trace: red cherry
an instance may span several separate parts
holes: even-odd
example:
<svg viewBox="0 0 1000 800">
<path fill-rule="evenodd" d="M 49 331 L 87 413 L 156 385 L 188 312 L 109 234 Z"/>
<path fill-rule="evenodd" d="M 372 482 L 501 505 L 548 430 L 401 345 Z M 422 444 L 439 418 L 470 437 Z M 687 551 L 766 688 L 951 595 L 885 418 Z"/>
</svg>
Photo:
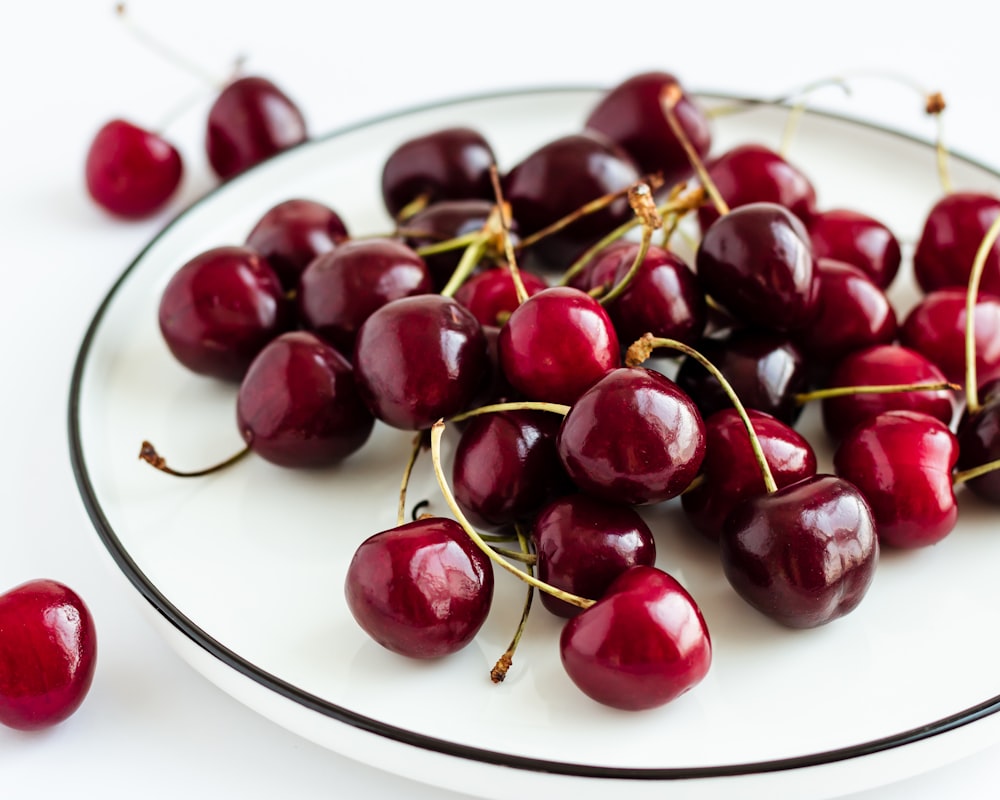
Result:
<svg viewBox="0 0 1000 800">
<path fill-rule="evenodd" d="M 97 644 L 95 627 L 89 609 L 75 592 L 60 583 L 50 580 L 34 580 L 11 589 L 0 597 L 0 723 L 20 730 L 37 730 L 59 723 L 76 711 L 88 693 L 95 672 Z"/>
<path fill-rule="evenodd" d="M 709 633 L 700 610 L 691 596 L 675 579 L 654 567 L 634 566 L 616 579 L 597 603 L 567 622 L 560 637 L 560 652 L 563 665 L 572 681 L 586 694 L 597 702 L 622 710 L 643 710 L 663 705 L 691 689 L 705 677 L 711 664 L 712 650 Z"/>
<path fill-rule="evenodd" d="M 345 593 L 349 609 L 361 628 L 380 644 L 393 652 L 413 658 L 437 658 L 457 651 L 469 643 L 480 629 L 489 611 L 494 587 L 494 573 L 490 561 L 472 542 L 457 522 L 443 518 L 426 518 L 375 534 L 360 545 L 348 567 L 345 582 Z"/>
<path fill-rule="evenodd" d="M 929 211 L 913 257 L 914 274 L 922 290 L 926 292 L 951 286 L 967 287 L 976 253 L 987 231 L 1000 213 L 1000 199 L 990 195 L 972 192 L 953 192 L 941 198 Z M 994 246 L 990 251 L 982 277 L 981 288 L 985 291 L 1000 295 L 1000 248 Z"/>
<path fill-rule="evenodd" d="M 510 269 L 504 265 L 490 268 L 471 277 L 461 285 L 454 295 L 456 300 L 470 310 L 482 325 L 502 326 L 518 306 L 519 301 Z M 529 297 L 547 288 L 548 284 L 544 278 L 534 273 L 522 270 L 519 273 L 523 285 Z"/>
<path fill-rule="evenodd" d="M 183 173 L 182 161 L 178 150 L 159 135 L 121 119 L 116 119 L 107 123 L 97 132 L 88 151 L 85 170 L 86 184 L 89 194 L 104 209 L 118 216 L 131 219 L 149 216 L 162 208 L 178 189 Z"/>
<path fill-rule="evenodd" d="M 210 165 L 220 178 L 227 179 L 307 139 L 306 123 L 300 110 L 274 83 L 262 77 L 248 76 L 233 81 L 222 90 L 209 111 L 206 135 L 206 149 Z"/>
<path fill-rule="evenodd" d="M 838 447 L 834 459 L 836 473 L 858 487 L 871 508 L 880 544 L 912 549 L 936 543 L 953 530 L 959 515 L 953 488 L 953 472 L 958 456 L 958 439 L 943 422 L 920 412 L 894 410 L 877 415 L 858 425 Z"/>
<path fill-rule="evenodd" d="M 978 392 L 980 407 L 971 413 L 967 407 L 962 415 L 957 429 L 959 445 L 958 469 L 963 471 L 978 467 L 1000 459 L 1000 377 L 980 385 Z M 976 495 L 993 503 L 1000 503 L 1000 470 L 994 470 L 968 481 L 964 484 Z"/>
<path fill-rule="evenodd" d="M 886 289 L 892 282 L 901 264 L 901 249 L 897 239 L 887 226 L 866 214 L 846 209 L 833 209 L 813 215 L 807 224 L 816 259 L 827 258 L 851 264 L 866 273 L 879 288 Z"/>
</svg>

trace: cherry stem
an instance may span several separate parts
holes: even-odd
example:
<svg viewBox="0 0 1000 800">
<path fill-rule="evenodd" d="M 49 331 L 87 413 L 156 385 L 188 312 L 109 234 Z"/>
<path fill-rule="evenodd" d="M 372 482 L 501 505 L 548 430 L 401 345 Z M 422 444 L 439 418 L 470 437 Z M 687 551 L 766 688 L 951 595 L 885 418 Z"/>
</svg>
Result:
<svg viewBox="0 0 1000 800">
<path fill-rule="evenodd" d="M 645 362 L 651 355 L 653 349 L 660 347 L 676 350 L 693 359 L 706 369 L 718 381 L 735 408 L 748 434 L 755 459 L 759 466 L 767 493 L 775 493 L 778 488 L 754 427 L 745 408 L 734 389 L 719 369 L 697 350 L 677 340 L 659 337 L 647 333 L 629 347 L 626 356 L 626 365 L 637 366 Z"/>
<path fill-rule="evenodd" d="M 463 253 L 459 262 L 447 283 L 440 293 L 443 297 L 452 297 L 472 273 L 480 261 L 487 247 L 488 236 L 479 233 L 474 240 L 468 245 Z"/>
<path fill-rule="evenodd" d="M 903 384 L 869 385 L 861 385 L 830 387 L 796 394 L 795 399 L 797 404 L 802 405 L 812 401 L 864 394 L 892 394 L 922 391 L 961 390 L 962 386 L 946 381 Z"/>
<path fill-rule="evenodd" d="M 681 88 L 674 82 L 664 87 L 660 97 L 661 106 L 671 130 L 682 146 L 691 164 L 720 215 L 727 215 L 730 210 L 728 205 L 721 195 L 708 173 L 702 160 L 693 146 L 689 138 L 677 119 L 675 109 L 682 96 Z"/>
<path fill-rule="evenodd" d="M 642 222 L 642 236 L 638 250 L 629 269 L 622 279 L 614 286 L 599 301 L 602 306 L 606 306 L 613 302 L 624 293 L 641 268 L 649 249 L 654 232 L 663 226 L 663 221 L 652 199 L 652 192 L 646 184 L 641 184 L 629 193 L 629 202 L 637 218 Z"/>
<path fill-rule="evenodd" d="M 435 473 L 443 498 L 454 515 L 456 520 L 484 554 L 500 567 L 526 583 L 563 601 L 584 609 L 593 605 L 595 601 L 556 588 L 519 569 L 494 552 L 470 523 L 458 505 L 448 485 L 443 469 L 441 458 L 441 439 L 445 426 L 444 420 L 438 420 L 431 428 L 431 455 Z"/>
<path fill-rule="evenodd" d="M 397 525 L 402 526 L 405 521 L 406 498 L 408 487 L 413 470 L 422 448 L 423 438 L 423 434 L 419 433 L 414 437 L 410 455 L 404 468 L 399 495 L 397 514 Z"/>
<path fill-rule="evenodd" d="M 559 404 L 543 401 L 512 401 L 485 405 L 456 414 L 449 419 L 450 422 L 459 422 L 477 416 L 489 413 L 496 413 L 508 411 L 527 410 L 545 411 L 565 416 L 571 410 L 569 405 Z"/>
<path fill-rule="evenodd" d="M 966 396 L 967 410 L 969 414 L 977 413 L 981 408 L 978 395 L 977 370 L 974 333 L 975 319 L 975 307 L 977 302 L 980 284 L 986 261 L 1000 233 L 1000 216 L 998 216 L 987 231 L 979 245 L 971 268 L 966 298 L 965 340 L 966 382 Z"/>
<path fill-rule="evenodd" d="M 510 226 L 511 226 L 510 207 L 504 200 L 502 188 L 497 167 L 495 163 L 490 166 L 489 172 L 492 186 L 496 201 L 496 207 L 502 232 L 502 240 L 508 268 L 519 305 L 528 299 L 528 294 L 521 277 L 511 239 Z"/>
<path fill-rule="evenodd" d="M 465 248 L 481 239 L 483 235 L 481 232 L 472 232 L 462 236 L 443 240 L 416 248 L 415 252 L 422 257 Z M 396 235 L 411 238 L 423 238 L 426 234 L 420 231 L 403 227 L 396 230 Z"/>
<path fill-rule="evenodd" d="M 503 557 L 530 566 L 537 563 L 537 557 L 529 552 L 511 550 L 499 547 L 492 547 L 494 552 Z"/>
<path fill-rule="evenodd" d="M 981 465 L 957 472 L 953 474 L 953 485 L 961 484 L 986 474 L 1000 469 L 1000 459 L 984 463 Z"/>
<path fill-rule="evenodd" d="M 171 468 L 163 457 L 159 455 L 154 446 L 149 441 L 143 441 L 140 449 L 139 458 L 160 471 L 173 476 L 186 478 L 191 477 L 201 477 L 224 469 L 244 458 L 250 451 L 249 445 L 223 461 L 209 467 L 193 471 L 181 471 Z"/>
<path fill-rule="evenodd" d="M 493 683 L 501 683 L 505 678 L 512 664 L 514 654 L 518 646 L 526 625 L 534 597 L 534 587 L 529 584 L 527 588 L 526 596 L 519 622 L 512 639 L 506 650 L 492 669 L 490 676 Z M 527 538 L 518 526 L 517 537 L 522 552 L 517 555 L 531 556 Z M 526 561 L 528 574 L 532 574 L 533 561 Z"/>
<path fill-rule="evenodd" d="M 430 196 L 426 193 L 421 193 L 406 204 L 400 209 L 396 216 L 396 221 L 405 223 L 405 221 L 426 208 L 430 201 Z"/>
</svg>

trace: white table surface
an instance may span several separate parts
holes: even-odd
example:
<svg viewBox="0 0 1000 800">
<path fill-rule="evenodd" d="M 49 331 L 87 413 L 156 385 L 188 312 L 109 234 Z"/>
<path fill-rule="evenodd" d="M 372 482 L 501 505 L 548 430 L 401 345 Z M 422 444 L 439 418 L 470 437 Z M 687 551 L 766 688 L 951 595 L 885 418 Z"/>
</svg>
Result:
<svg viewBox="0 0 1000 800">
<path fill-rule="evenodd" d="M 66 416 L 69 375 L 82 333 L 110 284 L 142 246 L 172 215 L 212 186 L 201 145 L 201 123 L 211 94 L 197 79 L 159 60 L 115 19 L 111 0 L 51 0 L 33 3 L 5 2 L 0 10 L 0 250 L 2 254 L 0 438 L 0 591 L 37 576 L 58 579 L 75 588 L 89 603 L 99 629 L 99 664 L 92 692 L 76 715 L 50 731 L 29 735 L 0 728 L 0 793 L 5 797 L 124 797 L 239 796 L 247 800 L 278 797 L 459 798 L 346 759 L 295 736 L 239 704 L 189 667 L 154 632 L 134 591 L 103 557 L 76 490 L 67 453 Z M 948 102 L 947 141 L 956 149 L 1000 169 L 1000 95 L 994 51 L 1000 12 L 981 3 L 878 3 L 841 0 L 835 4 L 759 1 L 588 3 L 501 2 L 338 3 L 289 0 L 268 4 L 209 0 L 135 1 L 129 5 L 133 19 L 221 77 L 238 54 L 246 54 L 248 69 L 271 77 L 298 100 L 317 134 L 400 107 L 486 90 L 539 85 L 608 85 L 648 67 L 674 71 L 690 88 L 769 96 L 820 77 L 855 71 L 892 71 L 943 91 Z M 87 201 L 82 182 L 83 156 L 95 130 L 119 114 L 155 127 L 181 99 L 194 96 L 194 105 L 167 129 L 186 157 L 188 172 L 181 195 L 163 214 L 138 224 L 111 220 Z M 993 797 L 1000 777 L 1000 746 L 927 773 L 851 796 L 856 800 Z M 915 98 L 891 83 L 863 80 L 849 98 L 833 89 L 815 100 L 928 138 L 935 126 L 914 110 Z"/>
</svg>

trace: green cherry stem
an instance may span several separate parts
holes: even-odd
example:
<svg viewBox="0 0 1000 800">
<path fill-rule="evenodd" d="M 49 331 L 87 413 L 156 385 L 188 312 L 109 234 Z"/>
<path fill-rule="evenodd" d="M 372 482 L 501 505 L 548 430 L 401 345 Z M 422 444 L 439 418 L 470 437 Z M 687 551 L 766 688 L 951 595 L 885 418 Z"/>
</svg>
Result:
<svg viewBox="0 0 1000 800">
<path fill-rule="evenodd" d="M 408 487 L 412 473 L 422 447 L 423 441 L 423 434 L 419 433 L 414 437 L 410 455 L 404 467 L 399 495 L 397 513 L 397 525 L 402 526 L 405 521 L 406 498 Z"/>
<path fill-rule="evenodd" d="M 676 116 L 675 110 L 677 103 L 682 99 L 682 91 L 676 83 L 671 83 L 663 89 L 660 98 L 661 106 L 669 126 L 674 135 L 682 146 L 704 189 L 715 206 L 721 217 L 727 214 L 731 210 L 708 173 L 702 160 L 698 154 Z"/>
<path fill-rule="evenodd" d="M 480 234 L 466 247 L 457 266 L 440 294 L 445 297 L 452 297 L 474 270 L 480 261 L 488 246 L 488 236 Z"/>
<path fill-rule="evenodd" d="M 589 608 L 595 601 L 564 591 L 550 585 L 519 569 L 494 552 L 470 523 L 458 505 L 448 485 L 443 469 L 441 458 L 441 440 L 445 426 L 444 420 L 440 420 L 431 427 L 431 455 L 435 473 L 443 498 L 457 521 L 476 545 L 481 549 L 484 554 L 500 567 L 526 583 L 559 599 L 583 609 Z"/>
<path fill-rule="evenodd" d="M 489 171 L 492 186 L 496 202 L 496 209 L 499 220 L 505 256 L 519 306 L 529 297 L 521 276 L 511 239 L 511 213 L 510 206 L 504 200 L 499 174 L 496 164 L 492 164 Z"/>
<path fill-rule="evenodd" d="M 514 401 L 508 402 L 484 405 L 455 415 L 448 420 L 452 422 L 459 422 L 477 416 L 489 413 L 495 413 L 507 411 L 528 410 L 545 411 L 565 416 L 570 410 L 571 406 L 542 401 Z"/>
<path fill-rule="evenodd" d="M 953 485 L 961 484 L 986 474 L 1000 469 L 1000 460 L 994 460 L 975 467 L 972 467 L 965 470 L 959 471 L 953 474 Z"/>
<path fill-rule="evenodd" d="M 490 675 L 493 683 L 499 683 L 504 680 L 512 664 L 514 654 L 522 637 L 532 605 L 534 596 L 534 587 L 530 583 L 527 587 L 526 596 L 519 622 L 511 641 L 506 650 L 492 669 Z M 528 539 L 518 526 L 517 536 L 521 551 L 520 555 L 531 557 L 532 561 L 524 560 L 528 574 L 533 574 L 532 567 L 535 562 L 531 554 Z"/>
<path fill-rule="evenodd" d="M 182 471 L 171 468 L 163 457 L 159 455 L 154 446 L 149 441 L 143 441 L 140 449 L 139 458 L 160 471 L 176 477 L 201 477 L 222 470 L 243 459 L 250 451 L 249 445 L 245 447 L 226 459 L 212 466 L 192 471 Z"/>
<path fill-rule="evenodd" d="M 971 269 L 966 298 L 965 345 L 966 379 L 965 383 L 967 411 L 970 415 L 978 412 L 981 408 L 978 395 L 977 372 L 974 331 L 975 319 L 975 308 L 986 261 L 1000 233 L 1000 215 L 987 230 L 978 248 Z"/>
<path fill-rule="evenodd" d="M 946 381 L 937 381 L 933 382 L 900 384 L 870 385 L 860 385 L 829 387 L 796 394 L 794 398 L 797 404 L 802 405 L 814 401 L 863 394 L 892 394 L 922 391 L 961 390 L 962 386 Z"/>
<path fill-rule="evenodd" d="M 462 236 L 436 242 L 418 247 L 415 252 L 422 257 L 465 248 L 483 238 L 483 233 L 476 231 Z M 395 235 L 410 238 L 422 238 L 427 234 L 419 230 L 402 227 L 396 230 Z"/>
<path fill-rule="evenodd" d="M 639 219 L 642 226 L 641 240 L 634 259 L 629 269 L 622 279 L 607 292 L 599 301 L 602 306 L 606 306 L 612 303 L 625 292 L 640 269 L 648 252 L 654 232 L 662 227 L 663 221 L 653 200 L 650 188 L 645 184 L 640 184 L 630 191 L 628 196 L 630 205 L 635 215 Z"/>
</svg>

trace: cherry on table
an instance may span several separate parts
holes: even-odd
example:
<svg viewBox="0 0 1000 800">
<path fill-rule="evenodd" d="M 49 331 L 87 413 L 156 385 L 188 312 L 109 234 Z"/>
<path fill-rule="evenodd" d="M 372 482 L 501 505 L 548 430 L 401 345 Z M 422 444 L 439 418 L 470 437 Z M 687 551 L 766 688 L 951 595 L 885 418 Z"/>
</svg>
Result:
<svg viewBox="0 0 1000 800">
<path fill-rule="evenodd" d="M 885 289 L 890 285 L 898 272 L 902 258 L 899 240 L 884 223 L 864 213 L 848 209 L 831 209 L 813 214 L 809 219 L 808 228 L 815 257 L 819 259 L 827 258 L 851 264 L 866 273 L 879 288 Z"/>
</svg>

